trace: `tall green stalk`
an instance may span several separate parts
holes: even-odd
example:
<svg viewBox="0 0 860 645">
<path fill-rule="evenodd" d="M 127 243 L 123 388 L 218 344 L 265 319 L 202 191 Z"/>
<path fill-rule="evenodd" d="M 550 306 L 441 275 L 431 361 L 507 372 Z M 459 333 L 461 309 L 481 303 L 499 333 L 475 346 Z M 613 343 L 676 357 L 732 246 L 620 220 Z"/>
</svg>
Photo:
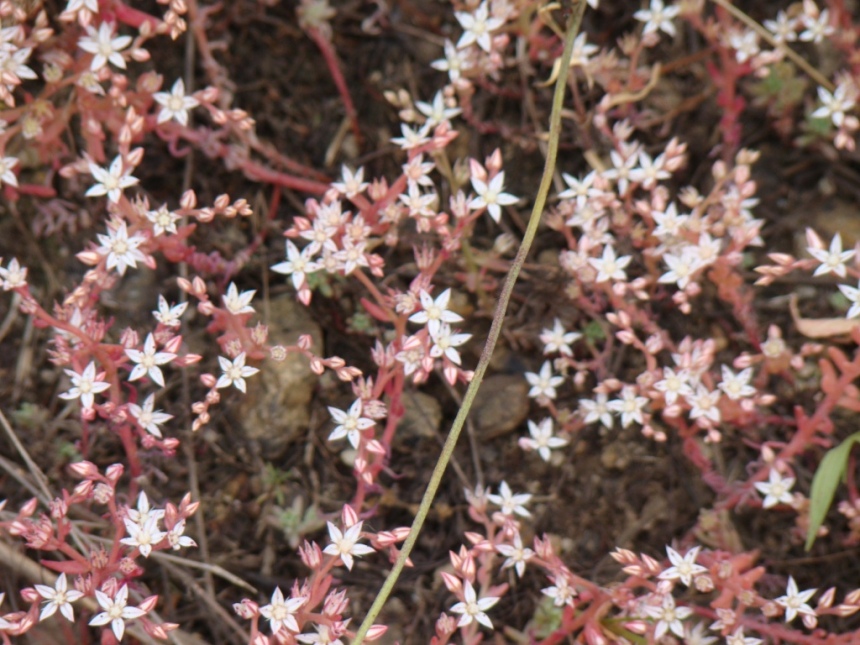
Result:
<svg viewBox="0 0 860 645">
<path fill-rule="evenodd" d="M 402 571 L 415 544 L 438 489 L 487 368 L 499 336 L 509 302 L 516 281 L 527 256 L 536 233 L 551 185 L 555 168 L 561 127 L 561 113 L 574 41 L 579 29 L 585 8 L 585 0 L 572 0 L 566 26 L 565 43 L 553 97 L 547 153 L 542 177 L 527 228 L 518 251 L 501 291 L 490 330 L 478 364 L 433 472 L 407 538 L 395 563 L 352 641 L 352 645 L 360 645 L 385 603 Z"/>
</svg>

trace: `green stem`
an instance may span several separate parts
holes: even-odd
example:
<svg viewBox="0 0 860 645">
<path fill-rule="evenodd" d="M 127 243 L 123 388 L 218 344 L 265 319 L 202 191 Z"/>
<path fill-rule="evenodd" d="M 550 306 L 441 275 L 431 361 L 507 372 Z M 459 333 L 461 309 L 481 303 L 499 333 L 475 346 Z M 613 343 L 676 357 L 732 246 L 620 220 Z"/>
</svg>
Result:
<svg viewBox="0 0 860 645">
<path fill-rule="evenodd" d="M 487 340 L 478 364 L 428 484 L 409 534 L 395 563 L 352 641 L 352 645 L 360 645 L 388 598 L 416 542 L 439 486 L 488 365 L 500 333 L 507 308 L 515 283 L 533 242 L 544 208 L 554 173 L 561 127 L 561 112 L 574 40 L 578 32 L 585 8 L 585 0 L 574 0 L 574 5 L 567 20 L 567 30 L 560 68 L 561 72 L 556 81 L 552 105 L 548 146 L 543 175 L 524 237 L 501 292 Z"/>
</svg>

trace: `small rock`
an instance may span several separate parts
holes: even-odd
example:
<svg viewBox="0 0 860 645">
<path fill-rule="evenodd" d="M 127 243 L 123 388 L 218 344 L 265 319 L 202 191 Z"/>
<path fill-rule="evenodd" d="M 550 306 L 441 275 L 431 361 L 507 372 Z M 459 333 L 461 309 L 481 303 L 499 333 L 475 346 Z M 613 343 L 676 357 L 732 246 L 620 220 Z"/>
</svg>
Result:
<svg viewBox="0 0 860 645">
<path fill-rule="evenodd" d="M 481 439 L 490 440 L 507 434 L 518 428 L 525 420 L 529 412 L 528 383 L 521 375 L 499 374 L 486 378 L 482 384 L 475 399 L 470 416 Z"/>
<path fill-rule="evenodd" d="M 239 410 L 239 424 L 248 439 L 259 442 L 264 458 L 271 460 L 281 457 L 291 443 L 299 440 L 307 430 L 310 420 L 310 404 L 318 378 L 310 369 L 307 358 L 297 353 L 289 353 L 284 361 L 267 360 L 260 367 L 260 373 L 249 382 L 248 394 L 243 397 Z M 295 345 L 302 334 L 310 334 L 313 338 L 313 349 L 319 352 L 322 346 L 322 331 L 303 306 L 291 294 L 270 301 L 269 340 L 272 344 Z"/>
<path fill-rule="evenodd" d="M 442 419 L 442 411 L 441 406 L 437 399 L 423 392 L 407 390 L 402 394 L 402 402 L 405 410 L 404 415 L 399 421 L 395 438 L 395 448 L 402 450 L 407 450 L 415 445 L 420 439 L 432 439 L 438 437 Z"/>
</svg>

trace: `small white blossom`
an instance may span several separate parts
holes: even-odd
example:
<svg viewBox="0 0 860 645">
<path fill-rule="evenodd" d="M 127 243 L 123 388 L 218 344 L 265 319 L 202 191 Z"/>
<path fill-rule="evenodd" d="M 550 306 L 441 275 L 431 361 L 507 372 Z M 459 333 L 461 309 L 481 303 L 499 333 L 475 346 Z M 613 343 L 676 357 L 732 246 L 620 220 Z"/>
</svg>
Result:
<svg viewBox="0 0 860 645">
<path fill-rule="evenodd" d="M 842 251 L 842 244 L 841 235 L 838 231 L 834 236 L 832 240 L 828 251 L 812 246 L 807 247 L 807 251 L 817 260 L 822 264 L 814 271 L 813 276 L 825 275 L 832 272 L 841 277 L 846 277 L 847 273 L 845 263 L 849 260 L 853 258 L 855 254 L 854 250 Z"/>
<path fill-rule="evenodd" d="M 277 634 L 284 627 L 295 634 L 301 630 L 296 620 L 294 614 L 308 601 L 304 597 L 285 599 L 280 588 L 277 586 L 272 595 L 270 604 L 260 607 L 260 613 L 264 618 L 268 619 L 273 634 Z"/>
<path fill-rule="evenodd" d="M 216 388 L 220 389 L 233 385 L 242 392 L 246 392 L 246 384 L 244 379 L 257 373 L 259 369 L 245 365 L 246 355 L 243 351 L 232 361 L 224 357 L 218 357 L 219 363 L 224 373 L 218 379 L 216 383 Z"/>
<path fill-rule="evenodd" d="M 114 37 L 114 23 L 102 22 L 97 32 L 91 25 L 87 27 L 87 35 L 79 39 L 78 46 L 85 51 L 95 55 L 90 65 L 90 71 L 98 71 L 109 62 L 121 69 L 126 69 L 126 63 L 123 57 L 119 52 L 126 48 L 132 41 L 131 36 L 120 36 Z"/>
<path fill-rule="evenodd" d="M 420 128 L 416 131 L 405 124 L 401 124 L 401 129 L 402 137 L 392 138 L 391 141 L 400 146 L 400 148 L 407 151 L 428 143 L 429 128 L 425 125 Z"/>
<path fill-rule="evenodd" d="M 731 399 L 737 400 L 755 395 L 756 389 L 749 384 L 752 374 L 752 368 L 747 368 L 736 374 L 729 368 L 725 365 L 721 365 L 722 377 L 722 381 L 718 387 Z"/>
<path fill-rule="evenodd" d="M 462 322 L 464 318 L 452 311 L 448 310 L 451 294 L 451 289 L 449 288 L 440 293 L 435 300 L 431 297 L 429 293 L 422 288 L 419 292 L 419 298 L 423 309 L 413 314 L 409 318 L 410 322 L 422 324 L 426 324 L 428 329 L 431 334 L 438 333 L 442 323 L 449 323 Z"/>
<path fill-rule="evenodd" d="M 363 181 L 364 177 L 364 168 L 360 166 L 354 174 L 346 165 L 342 165 L 341 175 L 342 179 L 340 182 L 334 182 L 330 185 L 346 197 L 351 198 L 363 192 L 371 184 Z"/>
<path fill-rule="evenodd" d="M 627 428 L 633 421 L 640 424 L 644 423 L 642 408 L 647 404 L 648 400 L 646 397 L 636 396 L 636 389 L 632 386 L 626 385 L 621 389 L 621 398 L 610 401 L 608 404 L 609 409 L 620 414 L 621 418 L 622 427 Z"/>
<path fill-rule="evenodd" d="M 613 422 L 611 412 L 608 403 L 608 396 L 602 392 L 596 394 L 595 400 L 587 399 L 579 399 L 579 408 L 584 412 L 584 423 L 589 424 L 600 421 L 603 426 L 608 429 L 612 428 Z"/>
<path fill-rule="evenodd" d="M 548 399 L 555 399 L 557 395 L 556 388 L 564 382 L 563 376 L 554 376 L 552 372 L 551 362 L 545 360 L 538 374 L 526 372 L 525 377 L 531 386 L 528 396 L 532 398 L 544 397 Z"/>
<path fill-rule="evenodd" d="M 333 407 L 327 407 L 334 420 L 338 424 L 330 434 L 328 438 L 329 441 L 334 441 L 345 437 L 354 448 L 358 448 L 361 436 L 361 432 L 374 426 L 375 422 L 371 419 L 362 416 L 362 400 L 359 398 L 352 404 L 347 412 L 338 409 Z"/>
<path fill-rule="evenodd" d="M 96 615 L 88 624 L 92 626 L 98 626 L 110 624 L 115 637 L 121 642 L 125 628 L 125 621 L 142 617 L 146 612 L 137 607 L 127 607 L 128 595 L 128 585 L 123 585 L 117 592 L 114 600 L 100 590 L 95 591 L 96 600 L 105 611 Z"/>
<path fill-rule="evenodd" d="M 228 311 L 234 315 L 238 315 L 250 313 L 254 313 L 254 309 L 250 304 L 256 292 L 255 290 L 249 290 L 239 293 L 238 288 L 232 281 L 228 287 L 226 295 L 222 296 L 222 302 Z"/>
<path fill-rule="evenodd" d="M 659 283 L 669 284 L 676 283 L 681 290 L 686 289 L 694 274 L 702 265 L 695 251 L 689 247 L 684 246 L 679 256 L 668 252 L 664 254 L 663 259 L 670 270 L 662 275 L 658 280 Z"/>
<path fill-rule="evenodd" d="M 851 319 L 857 317 L 860 313 L 860 283 L 858 283 L 858 288 L 840 284 L 838 287 L 845 297 L 851 302 L 851 306 L 846 314 L 847 319 Z"/>
<path fill-rule="evenodd" d="M 785 619 L 787 623 L 792 621 L 798 613 L 802 615 L 815 616 L 815 611 L 807 602 L 816 593 L 817 589 L 808 589 L 800 592 L 794 579 L 790 576 L 788 582 L 786 595 L 778 598 L 774 601 L 785 609 Z"/>
<path fill-rule="evenodd" d="M 496 597 L 485 597 L 478 600 L 477 595 L 471 582 L 466 581 L 464 588 L 464 600 L 453 605 L 450 610 L 452 612 L 462 614 L 456 626 L 461 627 L 470 624 L 474 620 L 492 630 L 493 626 L 491 621 L 485 612 L 497 604 L 500 598 Z"/>
<path fill-rule="evenodd" d="M 489 214 L 497 224 L 500 220 L 501 212 L 500 206 L 510 205 L 517 202 L 518 198 L 513 195 L 503 192 L 504 186 L 504 171 L 500 171 L 488 184 L 476 177 L 471 177 L 471 182 L 474 189 L 478 196 L 472 199 L 468 204 L 469 208 L 476 209 L 486 207 Z"/>
<path fill-rule="evenodd" d="M 519 494 L 514 494 L 505 480 L 500 483 L 498 495 L 491 494 L 487 495 L 487 499 L 491 502 L 499 506 L 502 514 L 510 516 L 515 514 L 524 517 L 530 517 L 530 513 L 523 505 L 528 503 L 533 496 L 527 493 Z"/>
<path fill-rule="evenodd" d="M 496 546 L 497 551 L 506 557 L 501 569 L 514 567 L 519 577 L 524 575 L 526 564 L 534 555 L 534 551 L 527 547 L 524 548 L 520 534 L 517 532 L 514 536 L 513 545 L 500 544 Z"/>
<path fill-rule="evenodd" d="M 726 645 L 761 645 L 762 640 L 754 637 L 746 637 L 744 633 L 743 627 L 738 627 L 733 633 L 726 638 Z"/>
<path fill-rule="evenodd" d="M 676 6 L 671 5 L 667 7 L 664 6 L 663 0 L 651 0 L 649 9 L 644 9 L 634 12 L 634 18 L 645 23 L 643 34 L 647 34 L 653 32 L 662 31 L 671 36 L 676 36 L 676 30 L 672 21 L 679 13 L 680 9 Z"/>
<path fill-rule="evenodd" d="M 101 255 L 106 257 L 106 268 L 111 269 L 115 268 L 120 275 L 124 275 L 127 268 L 136 268 L 136 262 L 146 262 L 146 256 L 137 248 L 147 240 L 137 232 L 129 238 L 126 222 L 122 221 L 114 227 L 109 226 L 107 235 L 96 234 L 101 245 L 95 250 Z"/>
<path fill-rule="evenodd" d="M 348 570 L 352 569 L 354 563 L 353 556 L 358 557 L 376 552 L 372 547 L 358 543 L 360 536 L 363 522 L 360 521 L 347 529 L 345 533 L 340 531 L 332 522 L 327 523 L 330 539 L 333 541 L 323 551 L 324 553 L 339 557 Z"/>
<path fill-rule="evenodd" d="M 90 362 L 84 370 L 80 374 L 70 369 L 64 369 L 65 373 L 71 377 L 72 381 L 72 387 L 66 392 L 59 395 L 62 399 L 71 400 L 80 398 L 82 406 L 86 409 L 91 409 L 94 404 L 94 395 L 102 392 L 110 388 L 110 384 L 102 380 L 104 376 L 103 374 L 96 374 L 95 362 Z"/>
<path fill-rule="evenodd" d="M 491 52 L 491 33 L 503 26 L 504 22 L 497 18 L 490 18 L 487 2 L 483 1 L 472 13 L 466 12 L 455 12 L 455 16 L 464 30 L 463 34 L 456 46 L 461 49 L 476 42 L 485 52 Z"/>
<path fill-rule="evenodd" d="M 804 31 L 800 33 L 799 38 L 801 41 L 808 42 L 820 43 L 827 37 L 831 36 L 835 31 L 834 27 L 829 24 L 829 10 L 825 9 L 816 16 L 811 16 L 805 13 L 801 18 L 805 27 Z"/>
<path fill-rule="evenodd" d="M 466 52 L 457 48 L 450 40 L 446 40 L 444 44 L 444 58 L 432 62 L 431 65 L 434 69 L 448 73 L 451 82 L 457 82 L 461 77 L 461 73 L 468 68 L 470 64 Z"/>
<path fill-rule="evenodd" d="M 5 292 L 23 286 L 27 284 L 26 280 L 28 271 L 27 267 L 21 267 L 16 258 L 12 258 L 6 268 L 0 267 L 0 278 L 2 278 L 2 287 Z"/>
<path fill-rule="evenodd" d="M 531 438 L 524 437 L 519 439 L 519 445 L 526 450 L 535 450 L 545 462 L 549 461 L 552 449 L 558 448 L 567 445 L 568 441 L 562 438 L 554 436 L 553 426 L 551 418 L 545 418 L 538 425 L 528 419 L 529 430 Z"/>
<path fill-rule="evenodd" d="M 654 384 L 654 388 L 663 393 L 667 405 L 671 405 L 675 404 L 679 396 L 688 396 L 692 394 L 692 389 L 689 383 L 690 376 L 687 370 L 681 370 L 676 373 L 672 368 L 663 367 L 663 379 Z"/>
<path fill-rule="evenodd" d="M 687 607 L 676 607 L 673 596 L 667 594 L 662 597 L 662 603 L 658 606 L 647 606 L 643 609 L 648 616 L 657 620 L 654 635 L 654 640 L 659 641 L 666 633 L 670 632 L 679 637 L 683 637 L 684 633 L 683 625 L 681 621 L 692 615 L 692 610 Z"/>
<path fill-rule="evenodd" d="M 130 175 L 128 170 L 123 170 L 123 160 L 121 154 L 112 161 L 108 169 L 104 169 L 92 162 L 87 162 L 92 175 L 97 182 L 86 191 L 85 196 L 102 196 L 106 195 L 109 201 L 114 203 L 118 202 L 124 189 L 136 185 L 139 180 L 135 177 Z"/>
<path fill-rule="evenodd" d="M 446 107 L 445 100 L 442 92 L 438 91 L 435 95 L 432 104 L 419 101 L 415 102 L 415 107 L 423 114 L 427 117 L 427 124 L 432 127 L 448 121 L 461 113 L 461 108 L 450 108 Z"/>
<path fill-rule="evenodd" d="M 54 587 L 40 584 L 33 585 L 37 592 L 47 601 L 42 609 L 40 613 L 39 620 L 41 621 L 54 615 L 59 610 L 62 615 L 69 621 L 74 623 L 74 612 L 71 603 L 77 601 L 85 595 L 77 590 L 68 590 L 67 578 L 65 573 L 61 573 L 56 580 Z"/>
<path fill-rule="evenodd" d="M 300 251 L 293 242 L 288 240 L 286 243 L 287 260 L 271 267 L 273 271 L 286 275 L 290 275 L 293 285 L 297 290 L 301 289 L 306 280 L 306 274 L 315 272 L 320 268 L 318 264 L 311 260 L 312 255 L 316 252 L 313 247 L 313 243 Z M 337 229 L 330 227 L 332 236 Z"/>
<path fill-rule="evenodd" d="M 444 357 L 456 365 L 461 365 L 461 358 L 459 353 L 456 348 L 464 344 L 471 338 L 472 334 L 454 334 L 447 323 L 441 323 L 434 333 L 431 329 L 430 334 L 433 343 L 429 353 L 431 357 L 436 358 Z"/>
<path fill-rule="evenodd" d="M 843 125 L 846 113 L 852 110 L 856 105 L 856 91 L 847 83 L 843 82 L 838 85 L 832 95 L 827 89 L 818 86 L 818 96 L 823 105 L 814 111 L 811 116 L 817 118 L 830 118 L 832 122 L 837 128 Z"/>
<path fill-rule="evenodd" d="M 632 258 L 631 256 L 616 257 L 615 251 L 611 244 L 605 244 L 601 258 L 589 258 L 589 264 L 599 271 L 594 282 L 599 283 L 611 280 L 623 282 L 627 280 L 627 276 L 624 270 L 629 264 Z"/>
<path fill-rule="evenodd" d="M 145 492 L 141 491 L 138 498 L 137 504 L 137 508 L 127 508 L 126 513 L 129 519 L 139 524 L 145 524 L 151 518 L 158 520 L 162 519 L 165 515 L 164 509 L 151 508 L 148 498 Z"/>
<path fill-rule="evenodd" d="M 575 332 L 566 332 L 559 319 L 556 318 L 552 329 L 543 329 L 540 335 L 540 339 L 544 344 L 543 354 L 549 354 L 557 352 L 565 356 L 572 356 L 573 354 L 570 344 L 582 337 L 582 334 Z"/>
<path fill-rule="evenodd" d="M 168 327 L 179 327 L 181 323 L 179 319 L 183 314 L 188 306 L 188 302 L 183 302 L 176 305 L 170 305 L 162 295 L 159 295 L 158 302 L 158 310 L 152 312 L 158 322 Z"/>
<path fill-rule="evenodd" d="M 18 164 L 19 162 L 18 158 L 14 157 L 0 157 L 0 182 L 16 187 L 18 186 L 17 176 L 15 174 L 13 170 Z"/>
<path fill-rule="evenodd" d="M 184 535 L 184 532 L 186 523 L 184 519 L 176 522 L 173 528 L 168 531 L 167 538 L 170 545 L 173 550 L 178 550 L 182 547 L 196 547 L 197 545 L 195 541 L 189 537 Z"/>
<path fill-rule="evenodd" d="M 153 98 L 162 106 L 157 118 L 157 123 L 162 124 L 172 119 L 184 126 L 188 125 L 188 111 L 199 105 L 199 101 L 192 97 L 185 95 L 185 88 L 183 79 L 179 78 L 175 82 L 170 92 L 158 92 L 153 94 Z"/>
<path fill-rule="evenodd" d="M 156 237 L 166 233 L 177 234 L 177 229 L 176 224 L 182 218 L 174 212 L 169 210 L 165 204 L 155 210 L 147 211 L 146 216 L 149 221 L 153 224 L 153 233 Z"/>
<path fill-rule="evenodd" d="M 152 550 L 152 547 L 162 541 L 168 535 L 164 532 L 159 530 L 157 524 L 158 518 L 151 516 L 146 521 L 141 524 L 128 518 L 123 519 L 128 535 L 129 536 L 120 540 L 121 543 L 138 549 L 140 553 L 144 558 L 148 558 Z"/>
<path fill-rule="evenodd" d="M 793 499 L 790 491 L 795 482 L 795 477 L 786 476 L 784 479 L 776 469 L 771 468 L 769 472 L 769 482 L 756 482 L 754 485 L 757 490 L 765 496 L 762 505 L 765 509 L 773 507 L 780 503 L 787 504 L 791 504 Z"/>
<path fill-rule="evenodd" d="M 780 10 L 777 15 L 776 20 L 765 20 L 762 25 L 770 31 L 773 36 L 775 41 L 779 43 L 783 43 L 792 42 L 797 40 L 796 23 L 795 19 L 789 19 L 785 11 Z"/>
<path fill-rule="evenodd" d="M 719 390 L 710 391 L 703 384 L 699 383 L 693 393 L 686 395 L 685 399 L 691 405 L 690 418 L 694 420 L 700 418 L 704 418 L 716 423 L 720 422 L 721 416 L 720 411 L 717 405 L 721 395 Z"/>
<path fill-rule="evenodd" d="M 160 427 L 158 426 L 173 418 L 173 415 L 167 414 L 159 410 L 154 410 L 154 403 L 155 395 L 151 394 L 145 399 L 142 407 L 132 403 L 128 404 L 129 411 L 143 429 L 155 437 L 162 438 Z"/>
<path fill-rule="evenodd" d="M 562 607 L 566 605 L 572 605 L 575 597 L 577 595 L 575 589 L 572 588 L 567 578 L 563 576 L 558 576 L 552 579 L 555 585 L 542 589 L 542 593 L 548 597 L 552 598 L 554 606 L 558 607 Z"/>
<path fill-rule="evenodd" d="M 695 547 L 691 549 L 683 556 L 672 548 L 667 546 L 666 551 L 672 565 L 664 571 L 657 577 L 663 580 L 680 580 L 684 585 L 689 586 L 693 577 L 699 574 L 707 572 L 706 568 L 695 563 L 696 559 L 701 547 Z"/>
<path fill-rule="evenodd" d="M 161 387 L 165 387 L 165 383 L 163 375 L 159 366 L 170 362 L 178 356 L 174 353 L 164 352 L 157 352 L 153 336 L 150 332 L 145 341 L 143 351 L 135 349 L 126 349 L 125 352 L 129 359 L 136 363 L 128 378 L 129 382 L 134 381 L 146 375 Z"/>
</svg>

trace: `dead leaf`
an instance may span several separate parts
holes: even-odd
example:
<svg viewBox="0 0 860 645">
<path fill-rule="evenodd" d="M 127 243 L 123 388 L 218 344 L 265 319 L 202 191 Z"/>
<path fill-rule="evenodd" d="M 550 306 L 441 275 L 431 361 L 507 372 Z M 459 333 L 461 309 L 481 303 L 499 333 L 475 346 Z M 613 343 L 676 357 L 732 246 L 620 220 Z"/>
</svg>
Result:
<svg viewBox="0 0 860 645">
<path fill-rule="evenodd" d="M 789 303 L 791 314 L 797 329 L 800 333 L 809 338 L 819 339 L 824 338 L 831 338 L 839 336 L 849 336 L 858 325 L 858 321 L 844 318 L 826 318 L 820 319 L 802 318 L 799 313 L 796 294 L 791 294 Z"/>
</svg>

